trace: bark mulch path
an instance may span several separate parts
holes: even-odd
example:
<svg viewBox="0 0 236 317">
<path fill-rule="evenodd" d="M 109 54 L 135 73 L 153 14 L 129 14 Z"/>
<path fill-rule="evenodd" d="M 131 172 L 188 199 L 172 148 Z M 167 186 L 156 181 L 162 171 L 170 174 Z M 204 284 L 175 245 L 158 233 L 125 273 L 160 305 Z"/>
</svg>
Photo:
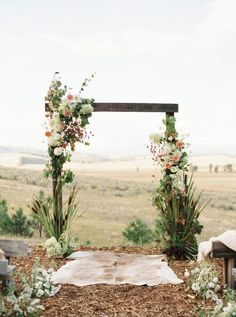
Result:
<svg viewBox="0 0 236 317">
<path fill-rule="evenodd" d="M 196 316 L 197 301 L 186 292 L 187 284 L 183 284 L 175 285 L 141 286 L 136 286 L 127 284 L 123 285 L 108 285 L 102 284 L 80 287 L 68 284 L 62 285 L 60 290 L 54 297 L 42 300 L 45 310 L 44 316 L 47 317 L 94 317 L 96 316 L 103 317 L 187 317 Z M 17 271 L 27 274 L 31 271 L 32 266 L 37 258 L 39 258 L 40 263 L 47 268 L 51 267 L 58 268 L 65 264 L 67 260 L 61 259 L 51 259 L 46 256 L 43 247 L 33 247 L 31 256 L 24 258 L 17 258 L 13 259 L 13 264 L 17 265 Z M 121 247 L 105 248 L 101 248 L 81 247 L 80 250 L 109 250 L 114 252 L 152 254 L 158 254 L 161 252 L 156 248 Z M 169 264 L 179 278 L 184 279 L 184 272 L 185 268 L 190 269 L 194 266 L 194 262 L 184 261 L 171 261 Z M 218 260 L 217 265 L 219 270 L 222 274 L 222 265 Z"/>
</svg>

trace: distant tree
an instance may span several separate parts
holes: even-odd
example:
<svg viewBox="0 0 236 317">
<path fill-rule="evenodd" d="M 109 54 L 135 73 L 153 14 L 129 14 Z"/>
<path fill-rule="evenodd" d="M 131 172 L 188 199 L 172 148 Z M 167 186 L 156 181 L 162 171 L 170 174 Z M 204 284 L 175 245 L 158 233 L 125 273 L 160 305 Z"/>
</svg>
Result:
<svg viewBox="0 0 236 317">
<path fill-rule="evenodd" d="M 226 167 L 226 171 L 230 173 L 233 172 L 233 168 L 232 164 L 227 164 Z"/>
<path fill-rule="evenodd" d="M 192 173 L 197 172 L 198 168 L 198 166 L 196 165 L 192 165 L 192 163 L 189 167 L 189 171 Z"/>
<path fill-rule="evenodd" d="M 195 164 L 193 167 L 193 172 L 197 172 L 198 168 L 197 164 L 196 166 Z"/>
<path fill-rule="evenodd" d="M 211 163 L 209 166 L 209 173 L 212 173 L 213 167 L 213 165 Z"/>
<path fill-rule="evenodd" d="M 219 169 L 219 166 L 217 164 L 214 168 L 214 172 L 217 173 L 218 173 Z"/>
</svg>

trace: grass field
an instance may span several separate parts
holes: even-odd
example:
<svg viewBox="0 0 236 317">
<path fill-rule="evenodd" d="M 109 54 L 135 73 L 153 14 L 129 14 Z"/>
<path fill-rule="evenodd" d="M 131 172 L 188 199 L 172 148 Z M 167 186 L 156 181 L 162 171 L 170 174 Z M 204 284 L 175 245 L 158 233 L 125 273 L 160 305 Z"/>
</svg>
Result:
<svg viewBox="0 0 236 317">
<path fill-rule="evenodd" d="M 155 169 L 144 168 L 138 171 L 135 167 L 124 169 L 96 169 L 92 168 L 91 171 L 84 169 L 76 173 L 76 178 L 80 188 L 79 195 L 81 212 L 87 210 L 72 227 L 72 233 L 78 235 L 81 243 L 88 241 L 97 246 L 108 246 L 125 244 L 122 235 L 122 231 L 125 227 L 135 216 L 143 218 L 153 228 L 156 215 L 156 212 L 152 205 L 152 193 L 158 182 L 158 174 L 155 176 Z M 236 173 L 209 173 L 206 171 L 201 171 L 194 174 L 194 180 L 199 190 L 204 190 L 204 199 L 211 199 L 210 203 L 202 214 L 200 219 L 204 227 L 203 234 L 199 237 L 199 241 L 221 233 L 226 230 L 236 228 Z M 42 189 L 49 193 L 51 192 L 50 181 L 45 180 L 42 176 L 42 171 L 37 170 L 10 168 L 0 167 L 0 196 L 7 200 L 10 211 L 21 206 L 27 213 L 31 213 L 29 207 L 35 194 Z M 65 191 L 65 198 L 68 191 L 68 187 Z M 35 236 L 36 241 L 39 241 L 37 235 Z"/>
</svg>

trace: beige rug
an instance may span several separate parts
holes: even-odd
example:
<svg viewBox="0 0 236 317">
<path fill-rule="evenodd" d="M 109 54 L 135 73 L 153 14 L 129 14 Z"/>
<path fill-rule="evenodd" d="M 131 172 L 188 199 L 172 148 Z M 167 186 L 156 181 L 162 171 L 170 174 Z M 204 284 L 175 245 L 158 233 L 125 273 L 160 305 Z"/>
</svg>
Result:
<svg viewBox="0 0 236 317">
<path fill-rule="evenodd" d="M 54 283 L 67 284 L 73 284 L 78 286 L 82 286 L 102 283 L 109 284 L 123 284 L 146 285 L 151 286 L 161 284 L 181 284 L 183 281 L 179 279 L 165 261 L 165 255 L 151 255 L 129 254 L 118 254 L 111 252 L 79 251 L 81 252 L 76 252 L 69 256 L 68 259 L 76 259 L 63 266 L 57 271 L 52 276 Z"/>
</svg>

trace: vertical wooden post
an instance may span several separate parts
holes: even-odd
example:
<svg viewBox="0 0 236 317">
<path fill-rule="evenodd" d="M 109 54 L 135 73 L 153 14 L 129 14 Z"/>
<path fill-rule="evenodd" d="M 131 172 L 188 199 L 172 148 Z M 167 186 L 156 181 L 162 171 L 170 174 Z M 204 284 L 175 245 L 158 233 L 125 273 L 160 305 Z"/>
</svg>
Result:
<svg viewBox="0 0 236 317">
<path fill-rule="evenodd" d="M 57 241 L 59 239 L 61 234 L 62 234 L 63 225 L 62 220 L 62 188 L 61 175 L 61 171 L 59 171 L 56 177 L 52 176 L 52 187 L 53 209 L 53 213 L 54 223 L 56 227 L 55 229 L 56 237 Z M 48 102 L 45 102 L 45 110 L 46 114 L 51 112 L 49 107 Z"/>
<path fill-rule="evenodd" d="M 62 232 L 62 225 L 63 227 L 62 220 L 62 189 L 61 176 L 61 172 L 57 177 L 52 179 L 53 191 L 53 210 L 54 222 L 56 226 L 55 230 L 56 234 L 56 239 L 58 240 Z"/>
<path fill-rule="evenodd" d="M 173 116 L 174 118 L 174 112 L 166 112 L 166 118 L 169 116 Z"/>
</svg>

